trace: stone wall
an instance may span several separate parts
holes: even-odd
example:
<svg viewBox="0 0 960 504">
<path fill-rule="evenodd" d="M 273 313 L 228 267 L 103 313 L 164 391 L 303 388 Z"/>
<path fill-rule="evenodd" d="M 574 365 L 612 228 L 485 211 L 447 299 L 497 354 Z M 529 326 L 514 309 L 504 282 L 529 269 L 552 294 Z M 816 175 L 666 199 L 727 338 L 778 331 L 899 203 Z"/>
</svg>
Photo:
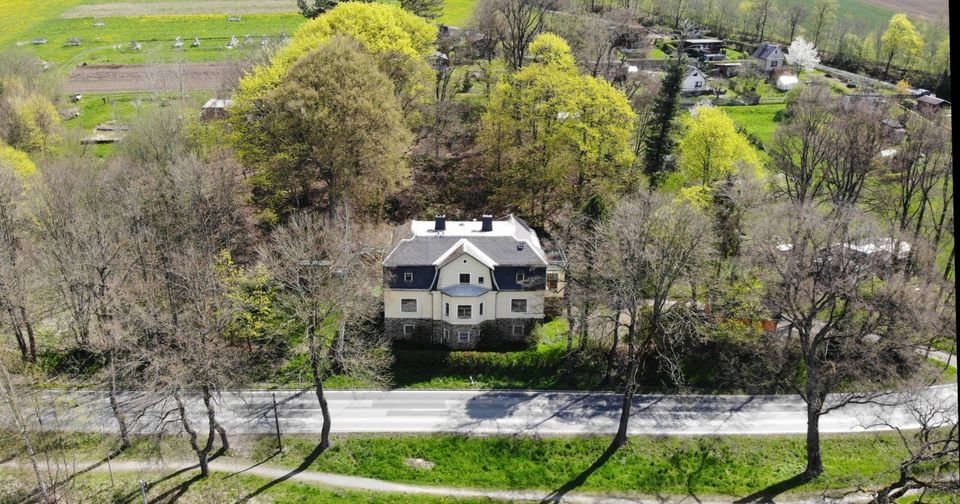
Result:
<svg viewBox="0 0 960 504">
<path fill-rule="evenodd" d="M 542 322 L 543 318 L 529 318 L 525 319 L 500 319 L 484 322 L 478 325 L 458 325 L 439 320 L 419 319 L 385 319 L 385 336 L 398 341 L 406 341 L 419 346 L 441 345 L 447 348 L 457 350 L 478 349 L 493 350 L 520 347 L 531 342 L 530 333 L 537 324 Z M 404 334 L 403 329 L 404 324 L 415 325 L 412 334 Z M 459 332 L 470 332 L 469 341 L 460 341 Z M 518 334 L 513 333 L 513 325 L 523 326 L 522 332 Z M 443 335 L 446 328 L 446 337 Z"/>
</svg>

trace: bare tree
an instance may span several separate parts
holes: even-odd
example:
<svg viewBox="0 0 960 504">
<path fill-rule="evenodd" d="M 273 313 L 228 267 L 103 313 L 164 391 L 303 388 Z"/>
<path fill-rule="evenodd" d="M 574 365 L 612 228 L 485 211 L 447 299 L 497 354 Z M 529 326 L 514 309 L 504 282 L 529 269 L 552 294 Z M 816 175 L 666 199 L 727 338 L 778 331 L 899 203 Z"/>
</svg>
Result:
<svg viewBox="0 0 960 504">
<path fill-rule="evenodd" d="M 367 226 L 344 219 L 330 220 L 311 214 L 294 215 L 286 226 L 274 231 L 269 244 L 260 249 L 260 260 L 268 267 L 281 290 L 280 302 L 303 329 L 308 348 L 312 379 L 323 419 L 320 446 L 321 451 L 328 447 L 332 419 L 324 392 L 324 380 L 336 368 L 344 372 L 364 373 L 367 378 L 385 377 L 385 362 L 360 338 L 346 338 L 348 323 L 372 316 L 377 306 L 374 292 L 379 283 L 379 264 L 375 257 L 379 245 Z"/>
<path fill-rule="evenodd" d="M 785 20 L 789 29 L 789 35 L 788 40 L 793 41 L 795 37 L 797 29 L 803 21 L 805 16 L 805 12 L 802 4 L 794 4 L 786 7 L 784 11 Z"/>
<path fill-rule="evenodd" d="M 822 416 L 846 404 L 871 400 L 871 394 L 847 393 L 827 403 L 827 396 L 842 383 L 856 382 L 877 384 L 897 376 L 917 363 L 911 334 L 928 321 L 918 314 L 921 306 L 919 292 L 928 291 L 926 284 L 917 282 L 891 266 L 898 254 L 878 246 L 879 232 L 865 215 L 852 208 L 834 209 L 828 213 L 809 205 L 791 203 L 765 212 L 753 227 L 751 247 L 757 267 L 763 268 L 769 306 L 790 324 L 791 330 L 781 344 L 794 349 L 804 372 L 795 375 L 797 389 L 806 404 L 807 425 L 805 478 L 816 477 L 823 472 L 819 425 Z M 796 361 L 785 363 L 797 370 Z"/>
<path fill-rule="evenodd" d="M 690 322 L 696 318 L 687 301 L 668 303 L 668 296 L 673 287 L 703 266 L 710 254 L 710 224 L 705 215 L 687 205 L 676 204 L 657 194 L 638 196 L 622 201 L 601 229 L 596 244 L 597 269 L 607 290 L 613 295 L 625 321 L 629 363 L 626 371 L 619 427 L 612 444 L 621 445 L 627 441 L 628 422 L 641 365 L 651 359 L 670 375 L 673 383 L 682 384 L 683 378 L 678 366 L 678 354 L 685 346 L 683 340 L 691 335 Z"/>
<path fill-rule="evenodd" d="M 206 476 L 214 439 L 218 434 L 224 451 L 230 447 L 226 432 L 216 417 L 215 393 L 234 378 L 241 353 L 229 350 L 223 336 L 224 326 L 233 314 L 224 283 L 223 262 L 226 257 L 243 255 L 249 241 L 249 216 L 241 202 L 244 191 L 239 175 L 239 167 L 230 160 L 200 160 L 188 156 L 163 165 L 130 163 L 122 173 L 127 182 L 119 203 L 131 220 L 131 235 L 126 247 L 132 254 L 132 272 L 123 285 L 122 329 L 131 334 L 138 346 L 133 352 L 145 384 L 166 397 L 173 397 L 181 423 L 199 460 L 202 475 Z M 186 392 L 200 390 L 207 419 L 206 442 L 201 446 L 198 433 L 189 415 Z"/>
<path fill-rule="evenodd" d="M 29 225 L 22 208 L 23 186 L 19 178 L 11 168 L 0 163 L 0 321 L 5 320 L 14 336 L 22 361 L 35 363 L 37 356 L 36 340 L 32 318 L 28 305 L 33 290 L 31 273 L 35 268 L 35 262 L 31 253 L 28 233 Z"/>
<path fill-rule="evenodd" d="M 39 466 L 35 450 L 27 429 L 27 425 L 17 401 L 18 394 L 14 387 L 2 355 L 0 355 L 0 397 L 6 405 L 13 420 L 14 426 L 30 461 L 32 469 L 36 478 L 39 493 L 44 502 L 49 502 L 50 497 L 48 487 Z"/>
<path fill-rule="evenodd" d="M 831 91 L 825 85 L 808 85 L 801 91 L 796 101 L 787 107 L 788 117 L 786 124 L 777 129 L 770 153 L 774 165 L 784 176 L 784 190 L 790 199 L 799 203 L 817 201 L 823 190 L 823 172 L 830 149 L 831 123 L 833 116 Z"/>
<path fill-rule="evenodd" d="M 490 26 L 494 29 L 504 50 L 504 58 L 509 66 L 514 69 L 519 69 L 524 65 L 528 45 L 543 29 L 546 15 L 548 11 L 554 8 L 554 0 L 480 0 L 475 7 L 475 13 L 484 13 L 483 17 L 475 14 L 478 24 Z"/>
<path fill-rule="evenodd" d="M 118 423 L 123 449 L 130 446 L 127 420 L 120 406 L 118 398 L 121 376 L 117 355 L 124 352 L 123 333 L 116 330 L 116 322 L 120 308 L 117 297 L 118 286 L 123 283 L 131 267 L 130 254 L 126 252 L 128 221 L 119 211 L 120 205 L 110 203 L 122 198 L 123 187 L 119 187 L 114 176 L 116 164 L 106 168 L 98 167 L 83 158 L 73 162 L 52 163 L 44 167 L 42 182 L 36 188 L 32 216 L 34 223 L 33 229 L 46 277 L 59 294 L 59 304 L 70 316 L 70 328 L 81 344 L 93 349 L 102 350 L 106 358 L 105 364 L 111 409 Z"/>
<path fill-rule="evenodd" d="M 824 163 L 823 180 L 825 191 L 831 202 L 837 206 L 853 205 L 859 202 L 868 181 L 876 177 L 883 166 L 880 153 L 887 141 L 885 127 L 882 122 L 885 116 L 885 109 L 882 105 L 865 100 L 860 100 L 840 108 L 829 126 L 830 146 Z"/>
<path fill-rule="evenodd" d="M 924 501 L 924 496 L 929 492 L 941 492 L 954 495 L 960 491 L 960 481 L 955 470 L 960 450 L 960 440 L 958 440 L 958 423 L 955 416 L 957 409 L 956 400 L 944 401 L 920 395 L 909 398 L 905 405 L 919 428 L 908 430 L 881 419 L 869 427 L 890 429 L 896 432 L 908 455 L 897 466 L 897 480 L 875 491 L 871 504 L 889 504 L 897 501 L 911 492 L 920 492 L 920 501 Z"/>
</svg>

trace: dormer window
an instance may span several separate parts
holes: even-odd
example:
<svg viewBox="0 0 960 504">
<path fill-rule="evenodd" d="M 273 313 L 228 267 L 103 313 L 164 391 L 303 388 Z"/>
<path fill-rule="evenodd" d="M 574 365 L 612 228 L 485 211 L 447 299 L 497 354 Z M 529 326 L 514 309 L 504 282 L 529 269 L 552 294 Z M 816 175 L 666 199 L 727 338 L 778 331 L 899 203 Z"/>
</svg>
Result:
<svg viewBox="0 0 960 504">
<path fill-rule="evenodd" d="M 521 283 L 525 281 L 525 275 L 523 272 L 519 272 L 517 273 L 516 274 L 516 283 Z"/>
<path fill-rule="evenodd" d="M 469 284 L 470 282 L 470 274 L 468 273 L 461 273 L 459 276 L 459 283 L 462 284 Z"/>
<path fill-rule="evenodd" d="M 412 283 L 413 281 L 413 272 L 404 272 L 403 278 L 405 283 Z"/>
</svg>

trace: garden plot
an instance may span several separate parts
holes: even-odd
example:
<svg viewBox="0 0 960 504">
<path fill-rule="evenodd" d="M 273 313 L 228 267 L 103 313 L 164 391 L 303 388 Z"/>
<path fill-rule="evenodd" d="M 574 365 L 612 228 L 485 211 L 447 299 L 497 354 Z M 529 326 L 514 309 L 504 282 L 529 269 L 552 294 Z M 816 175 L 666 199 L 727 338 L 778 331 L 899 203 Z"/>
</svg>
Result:
<svg viewBox="0 0 960 504">
<path fill-rule="evenodd" d="M 64 85 L 65 92 L 71 93 L 153 92 L 203 90 L 216 90 L 225 89 L 233 86 L 241 74 L 243 66 L 236 62 L 211 63 L 156 64 L 146 65 L 94 65 L 75 68 L 68 76 Z"/>
</svg>

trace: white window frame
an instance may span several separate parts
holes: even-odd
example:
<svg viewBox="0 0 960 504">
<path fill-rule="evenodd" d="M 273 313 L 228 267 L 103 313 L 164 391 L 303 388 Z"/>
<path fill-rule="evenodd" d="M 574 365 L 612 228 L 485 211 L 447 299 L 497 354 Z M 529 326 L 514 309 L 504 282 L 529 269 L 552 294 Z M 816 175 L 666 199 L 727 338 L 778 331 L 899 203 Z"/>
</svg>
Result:
<svg viewBox="0 0 960 504">
<path fill-rule="evenodd" d="M 472 312 L 473 304 L 457 304 L 457 319 L 472 319 Z M 467 316 L 461 316 L 461 308 L 467 308 Z"/>
<path fill-rule="evenodd" d="M 402 334 L 405 336 L 412 336 L 415 330 L 416 326 L 413 324 L 403 324 L 402 329 Z"/>
<path fill-rule="evenodd" d="M 484 283 L 484 278 L 483 276 L 479 276 L 478 279 L 478 283 L 479 285 L 483 285 Z"/>
<path fill-rule="evenodd" d="M 517 272 L 515 278 L 516 283 L 520 283 L 525 281 L 525 273 L 523 272 Z"/>
<path fill-rule="evenodd" d="M 458 339 L 458 343 L 470 343 L 471 333 L 470 331 L 458 331 L 457 333 Z M 465 335 L 465 339 L 464 341 L 464 337 Z"/>
<path fill-rule="evenodd" d="M 401 313 L 417 313 L 419 310 L 419 301 L 415 298 L 402 298 L 400 301 L 400 309 Z M 413 301 L 414 305 L 414 310 L 404 310 L 404 303 L 409 301 Z"/>
<path fill-rule="evenodd" d="M 460 273 L 459 276 L 459 284 L 469 284 L 470 282 L 470 274 L 468 273 Z M 464 282 L 464 275 L 466 278 L 466 282 Z"/>
<path fill-rule="evenodd" d="M 512 329 L 511 331 L 513 336 L 521 336 L 524 334 L 524 330 L 525 330 L 524 326 L 519 324 L 514 324 L 512 325 Z"/>
<path fill-rule="evenodd" d="M 407 283 L 412 283 L 413 281 L 414 275 L 413 277 L 413 272 L 404 272 L 404 282 Z"/>
<path fill-rule="evenodd" d="M 525 298 L 511 298 L 511 313 L 528 313 L 528 300 Z M 518 301 L 523 301 L 523 310 L 519 310 L 515 309 L 514 303 Z"/>
<path fill-rule="evenodd" d="M 479 316 L 483 316 L 484 312 L 483 314 L 484 303 L 480 301 L 479 306 L 479 310 L 478 314 Z"/>
</svg>

